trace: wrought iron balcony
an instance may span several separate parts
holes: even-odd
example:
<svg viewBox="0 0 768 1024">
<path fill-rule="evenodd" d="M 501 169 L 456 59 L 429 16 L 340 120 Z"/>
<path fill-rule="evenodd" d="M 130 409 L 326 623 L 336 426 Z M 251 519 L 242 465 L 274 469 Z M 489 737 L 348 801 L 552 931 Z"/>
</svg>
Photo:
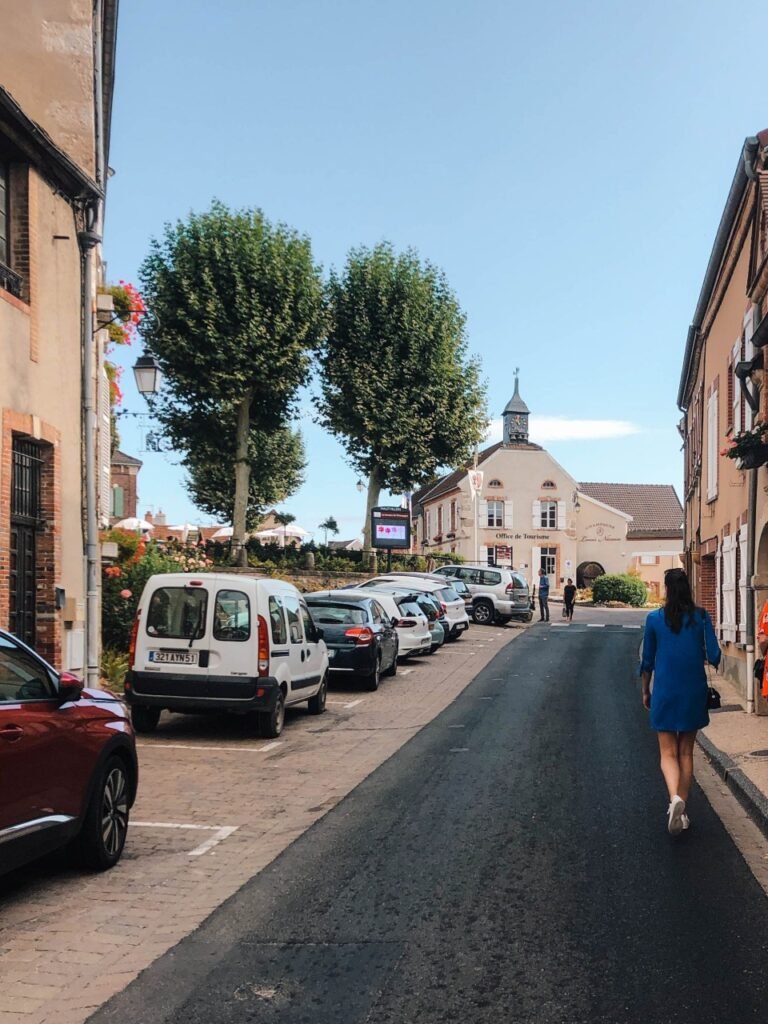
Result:
<svg viewBox="0 0 768 1024">
<path fill-rule="evenodd" d="M 22 298 L 23 278 L 0 261 L 0 288 L 4 289 L 17 298 Z"/>
</svg>

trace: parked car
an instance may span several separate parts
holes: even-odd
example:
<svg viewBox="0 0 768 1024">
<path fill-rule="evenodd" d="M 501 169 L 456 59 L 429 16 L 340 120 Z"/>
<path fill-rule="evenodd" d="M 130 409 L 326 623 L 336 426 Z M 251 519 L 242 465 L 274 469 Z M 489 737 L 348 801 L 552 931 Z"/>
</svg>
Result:
<svg viewBox="0 0 768 1024">
<path fill-rule="evenodd" d="M 406 577 L 430 580 L 441 584 L 445 578 L 435 573 L 419 572 L 393 571 L 386 574 L 387 576 L 398 577 Z M 471 611 L 472 601 L 472 595 L 467 585 L 461 580 L 452 577 L 451 582 L 451 586 L 464 601 L 466 610 Z"/>
<path fill-rule="evenodd" d="M 472 611 L 474 621 L 479 624 L 489 624 L 494 622 L 502 624 L 514 619 L 530 622 L 533 614 L 530 604 L 530 595 L 527 582 L 521 574 L 511 569 L 474 565 L 445 565 L 435 570 L 435 574 L 451 580 L 458 579 L 464 582 L 471 591 L 473 600 Z"/>
<path fill-rule="evenodd" d="M 122 854 L 138 781 L 138 770 L 134 736 L 125 706 L 111 694 L 86 687 L 71 673 L 58 672 L 30 648 L 5 630 L 0 630 L 0 839 L 0 875 L 65 845 L 74 844 L 83 863 L 99 870 L 113 867 Z"/>
<path fill-rule="evenodd" d="M 304 595 L 315 624 L 322 628 L 327 648 L 331 673 L 348 673 L 365 679 L 369 690 L 377 691 L 382 674 L 392 676 L 396 675 L 399 643 L 396 625 L 400 617 L 388 615 L 374 595 L 355 594 L 343 590 L 319 592 Z"/>
<path fill-rule="evenodd" d="M 286 706 L 306 701 L 312 714 L 324 713 L 326 705 L 329 660 L 322 632 L 315 626 L 304 598 L 292 584 L 277 580 L 248 578 L 233 574 L 202 574 L 179 573 L 154 575 L 146 584 L 132 629 L 125 693 L 136 732 L 147 733 L 156 729 L 161 711 L 257 713 L 262 735 L 275 738 L 283 732 Z"/>
<path fill-rule="evenodd" d="M 393 594 L 391 590 L 379 591 L 375 594 L 376 600 L 390 617 L 397 620 L 396 629 L 398 636 L 399 659 L 403 660 L 414 655 L 429 654 L 431 646 L 431 636 L 426 615 L 418 605 L 411 594 Z M 346 598 L 351 592 L 366 597 L 372 597 L 370 589 L 359 589 L 355 590 L 344 589 L 343 593 Z"/>
<path fill-rule="evenodd" d="M 445 643 L 450 631 L 450 626 L 441 603 L 430 593 L 414 592 L 412 597 L 427 616 L 432 642 L 429 653 L 433 654 Z M 404 594 L 409 593 L 405 589 Z"/>
<path fill-rule="evenodd" d="M 452 640 L 457 639 L 469 626 L 469 619 L 464 602 L 445 578 L 438 581 L 423 578 L 407 576 L 394 576 L 388 574 L 376 577 L 360 585 L 364 588 L 406 587 L 414 591 L 432 594 L 439 600 L 448 622 L 448 632 L 447 639 Z"/>
</svg>

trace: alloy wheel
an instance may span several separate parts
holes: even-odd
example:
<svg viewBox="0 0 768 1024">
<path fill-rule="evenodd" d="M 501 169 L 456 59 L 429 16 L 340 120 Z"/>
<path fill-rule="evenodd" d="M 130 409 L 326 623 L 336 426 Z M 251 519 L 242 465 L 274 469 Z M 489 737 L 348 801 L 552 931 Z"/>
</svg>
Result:
<svg viewBox="0 0 768 1024">
<path fill-rule="evenodd" d="M 122 768 L 115 766 L 110 771 L 105 780 L 102 799 L 101 832 L 104 849 L 109 857 L 115 857 L 120 851 L 125 840 L 128 826 L 128 788 L 125 773 Z"/>
</svg>

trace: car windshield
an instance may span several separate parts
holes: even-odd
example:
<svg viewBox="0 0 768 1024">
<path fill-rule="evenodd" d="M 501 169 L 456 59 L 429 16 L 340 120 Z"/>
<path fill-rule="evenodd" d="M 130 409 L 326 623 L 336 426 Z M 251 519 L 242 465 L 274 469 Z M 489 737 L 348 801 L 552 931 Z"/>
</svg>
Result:
<svg viewBox="0 0 768 1024">
<path fill-rule="evenodd" d="M 398 598 L 397 603 L 401 613 L 405 616 L 416 616 L 423 615 L 424 613 L 419 606 L 417 599 L 411 597 L 407 598 Z"/>
<path fill-rule="evenodd" d="M 172 639 L 201 639 L 205 634 L 205 626 L 208 594 L 205 588 L 168 587 L 157 588 L 152 595 L 147 615 L 146 631 L 150 636 Z"/>
<path fill-rule="evenodd" d="M 446 587 L 440 590 L 440 596 L 444 602 L 453 602 L 462 600 L 459 596 L 455 589 L 452 587 Z"/>
<path fill-rule="evenodd" d="M 365 606 L 358 604 L 346 604 L 341 602 L 333 603 L 319 603 L 309 602 L 313 620 L 316 624 L 327 625 L 361 625 L 367 623 L 369 619 Z"/>
</svg>

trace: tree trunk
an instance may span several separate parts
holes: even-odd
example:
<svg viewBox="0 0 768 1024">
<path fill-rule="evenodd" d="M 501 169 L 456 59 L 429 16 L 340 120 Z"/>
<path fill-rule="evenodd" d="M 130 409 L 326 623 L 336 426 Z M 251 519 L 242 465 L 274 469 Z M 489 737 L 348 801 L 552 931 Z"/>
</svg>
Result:
<svg viewBox="0 0 768 1024">
<path fill-rule="evenodd" d="M 369 474 L 365 521 L 363 533 L 363 565 L 372 563 L 375 553 L 372 549 L 371 540 L 371 510 L 379 504 L 382 485 L 380 469 L 376 465 Z"/>
<path fill-rule="evenodd" d="M 250 464 L 248 458 L 248 444 L 250 425 L 250 406 L 253 393 L 249 390 L 244 396 L 238 408 L 235 463 L 235 491 L 232 527 L 233 527 L 231 554 L 232 564 L 247 565 L 247 553 L 245 547 L 245 537 L 250 474 Z"/>
</svg>

